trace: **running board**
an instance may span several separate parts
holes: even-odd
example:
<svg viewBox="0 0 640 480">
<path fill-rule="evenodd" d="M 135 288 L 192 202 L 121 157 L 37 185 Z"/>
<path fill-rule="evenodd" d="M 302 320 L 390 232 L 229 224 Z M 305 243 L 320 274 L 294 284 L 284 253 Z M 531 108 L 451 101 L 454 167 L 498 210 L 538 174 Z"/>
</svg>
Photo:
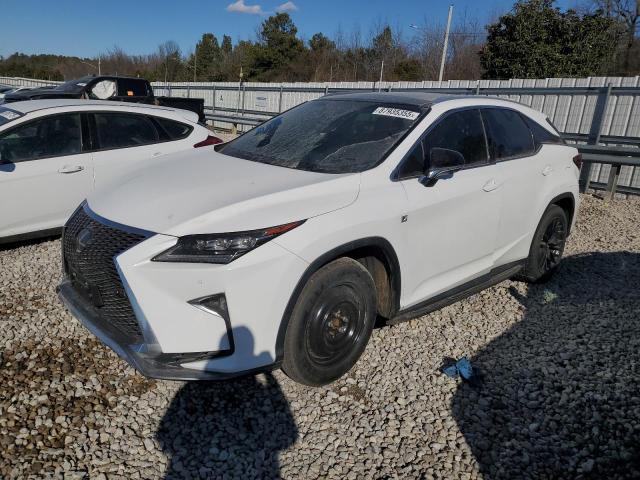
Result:
<svg viewBox="0 0 640 480">
<path fill-rule="evenodd" d="M 494 269 L 489 273 L 418 304 L 400 311 L 392 318 L 386 322 L 389 325 L 394 325 L 427 314 L 445 307 L 483 290 L 512 277 L 520 271 L 524 265 L 523 261 L 518 261 Z"/>
</svg>

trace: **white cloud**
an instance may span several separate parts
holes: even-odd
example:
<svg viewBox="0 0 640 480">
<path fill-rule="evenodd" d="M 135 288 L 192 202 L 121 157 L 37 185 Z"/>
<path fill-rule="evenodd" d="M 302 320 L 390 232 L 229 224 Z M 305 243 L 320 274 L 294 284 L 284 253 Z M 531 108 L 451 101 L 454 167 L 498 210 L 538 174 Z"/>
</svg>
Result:
<svg viewBox="0 0 640 480">
<path fill-rule="evenodd" d="M 264 13 L 260 5 L 246 5 L 243 0 L 238 0 L 233 3 L 229 4 L 226 9 L 227 11 L 232 12 L 242 13 L 249 14 L 255 14 L 259 15 Z"/>
<path fill-rule="evenodd" d="M 277 12 L 282 12 L 297 11 L 298 9 L 297 5 L 291 1 L 288 1 L 284 3 L 275 8 Z"/>
</svg>

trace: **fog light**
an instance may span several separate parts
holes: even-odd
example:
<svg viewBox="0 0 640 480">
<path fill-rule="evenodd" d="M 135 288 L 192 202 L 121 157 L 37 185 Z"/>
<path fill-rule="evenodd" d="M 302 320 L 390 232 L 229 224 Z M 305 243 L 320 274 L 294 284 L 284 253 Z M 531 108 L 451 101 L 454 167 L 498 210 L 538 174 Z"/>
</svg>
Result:
<svg viewBox="0 0 640 480">
<path fill-rule="evenodd" d="M 188 303 L 206 312 L 220 316 L 228 323 L 229 319 L 227 304 L 226 298 L 224 294 L 216 294 L 214 295 L 206 296 L 191 300 Z"/>
</svg>

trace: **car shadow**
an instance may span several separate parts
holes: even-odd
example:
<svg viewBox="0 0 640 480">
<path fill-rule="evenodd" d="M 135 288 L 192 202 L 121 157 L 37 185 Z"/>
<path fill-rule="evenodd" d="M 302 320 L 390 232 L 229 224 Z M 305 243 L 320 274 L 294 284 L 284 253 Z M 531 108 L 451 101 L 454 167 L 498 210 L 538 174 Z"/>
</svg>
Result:
<svg viewBox="0 0 640 480">
<path fill-rule="evenodd" d="M 176 394 L 163 418 L 156 434 L 156 438 L 165 454 L 171 458 L 165 475 L 165 479 L 200 478 L 253 478 L 268 479 L 281 478 L 278 454 L 294 443 L 299 435 L 289 403 L 276 379 L 269 372 L 255 376 L 248 376 L 226 381 L 197 381 L 185 383 Z M 253 337 L 248 329 L 241 327 L 233 330 L 235 342 L 250 346 L 249 351 L 253 351 Z M 270 355 L 265 352 L 258 356 Z"/>
<path fill-rule="evenodd" d="M 452 410 L 459 427 L 475 457 L 485 478 L 640 478 L 640 254 L 628 252 L 582 254 L 565 258 L 559 271 L 547 284 L 529 286 L 526 295 L 521 295 L 514 286 L 510 291 L 524 307 L 524 317 L 520 322 L 489 344 L 470 360 L 481 373 L 481 387 L 461 382 L 452 400 Z"/>
</svg>

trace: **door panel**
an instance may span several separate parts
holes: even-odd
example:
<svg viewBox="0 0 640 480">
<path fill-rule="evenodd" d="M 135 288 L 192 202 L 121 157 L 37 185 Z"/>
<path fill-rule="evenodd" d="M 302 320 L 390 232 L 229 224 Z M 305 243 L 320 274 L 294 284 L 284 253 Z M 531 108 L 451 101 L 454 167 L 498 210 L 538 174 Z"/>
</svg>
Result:
<svg viewBox="0 0 640 480">
<path fill-rule="evenodd" d="M 92 182 L 90 154 L 81 154 L 62 157 L 41 159 L 0 165 L 0 202 L 2 214 L 0 216 L 0 237 L 9 236 L 53 228 L 61 227 L 75 209 L 87 196 L 91 192 Z"/>
<path fill-rule="evenodd" d="M 484 129 L 479 110 L 474 108 L 454 111 L 443 116 L 426 134 L 420 143 L 416 145 L 408 157 L 408 175 L 414 177 L 416 171 L 431 172 L 446 171 L 445 178 L 436 181 L 422 182 L 412 178 L 401 181 L 408 198 L 407 218 L 409 254 L 413 261 L 407 278 L 405 299 L 407 303 L 403 307 L 415 304 L 488 272 L 494 265 L 493 258 L 502 198 L 502 181 L 495 164 L 490 164 Z M 423 167 L 416 160 L 416 152 L 423 155 Z M 451 175 L 451 169 L 458 169 Z M 406 168 L 407 162 L 400 169 Z"/>
<path fill-rule="evenodd" d="M 144 167 L 149 162 L 166 154 L 185 149 L 187 144 L 187 139 L 166 141 L 151 120 L 145 115 L 129 113 L 94 113 L 92 123 L 95 133 L 97 149 L 93 154 L 96 189 L 108 188 L 110 184 L 125 178 L 130 173 Z"/>
<path fill-rule="evenodd" d="M 433 187 L 425 187 L 415 179 L 402 181 L 408 200 L 409 252 L 413 259 L 407 281 L 407 306 L 412 305 L 490 271 L 494 264 L 493 258 L 502 197 L 502 190 L 496 164 L 456 172 L 451 179 L 439 180 Z M 484 185 L 495 183 L 497 187 L 485 192 Z"/>
<path fill-rule="evenodd" d="M 0 236 L 8 236 L 61 227 L 72 212 L 88 195 L 92 186 L 91 155 L 83 152 L 80 115 L 76 113 L 68 113 L 41 117 L 19 125 L 0 134 L 0 157 L 3 162 L 0 166 L 0 203 L 1 207 L 0 226 Z"/>
<path fill-rule="evenodd" d="M 503 180 L 503 201 L 501 207 L 500 223 L 497 230 L 496 261 L 498 265 L 520 260 L 528 256 L 532 236 L 538 219 L 535 219 L 545 174 L 553 174 L 549 169 L 545 170 L 544 152 L 535 153 L 535 143 L 530 130 L 519 113 L 509 109 L 495 108 L 484 108 L 482 113 L 487 132 L 491 154 L 497 161 L 498 174 Z"/>
</svg>

